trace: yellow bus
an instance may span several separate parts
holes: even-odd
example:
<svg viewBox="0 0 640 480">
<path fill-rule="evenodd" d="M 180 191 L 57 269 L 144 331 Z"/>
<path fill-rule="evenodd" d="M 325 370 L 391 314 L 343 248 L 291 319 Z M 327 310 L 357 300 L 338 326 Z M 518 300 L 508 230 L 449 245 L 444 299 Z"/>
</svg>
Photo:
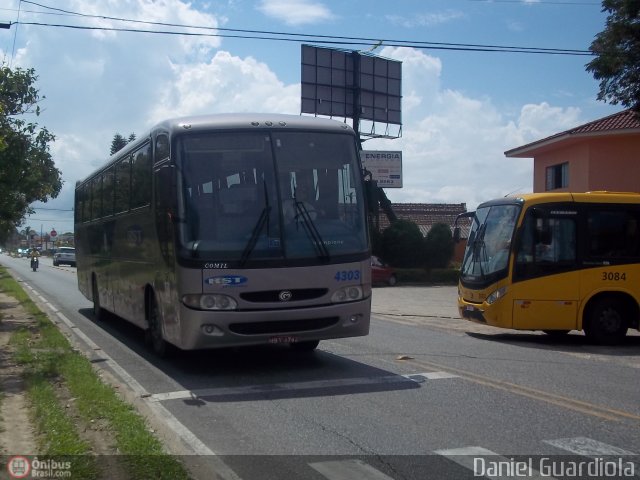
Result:
<svg viewBox="0 0 640 480">
<path fill-rule="evenodd" d="M 639 329 L 640 311 L 640 194 L 606 192 L 566 193 L 537 193 L 503 198 L 481 203 L 476 211 L 460 215 L 472 219 L 461 269 L 458 292 L 458 308 L 462 318 L 492 326 L 522 330 L 541 330 L 550 335 L 563 335 L 573 330 L 583 330 L 586 336 L 598 343 L 614 343 L 626 335 L 628 329 Z M 459 239 L 460 226 L 456 225 L 453 236 Z"/>
</svg>

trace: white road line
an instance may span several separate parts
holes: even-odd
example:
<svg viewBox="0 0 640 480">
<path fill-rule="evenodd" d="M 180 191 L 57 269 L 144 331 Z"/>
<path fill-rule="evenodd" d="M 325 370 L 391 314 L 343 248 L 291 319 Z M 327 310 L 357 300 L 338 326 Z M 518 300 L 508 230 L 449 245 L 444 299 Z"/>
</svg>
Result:
<svg viewBox="0 0 640 480">
<path fill-rule="evenodd" d="M 563 450 L 579 455 L 587 457 L 616 456 L 632 456 L 636 455 L 635 453 L 613 446 L 585 437 L 575 437 L 571 438 L 566 438 L 551 440 L 544 440 L 543 442 Z"/>
<path fill-rule="evenodd" d="M 540 479 L 544 478 L 554 480 L 554 477 L 546 475 L 544 477 L 529 463 L 502 456 L 490 450 L 477 446 L 470 446 L 454 449 L 436 450 L 434 453 L 441 455 L 458 464 L 474 472 L 474 477 L 483 477 L 493 479 L 508 479 L 520 477 L 524 477 L 528 479 Z"/>
<path fill-rule="evenodd" d="M 330 480 L 393 480 L 392 478 L 364 462 L 357 459 L 348 459 L 350 460 L 330 461 L 310 463 L 310 466 L 326 478 Z"/>
<path fill-rule="evenodd" d="M 191 449 L 193 455 L 214 457 L 217 455 L 199 439 L 163 406 L 156 402 L 149 401 L 147 391 L 114 360 L 86 335 L 76 327 L 74 323 L 45 300 L 44 302 L 71 331 L 81 341 L 90 349 L 94 351 L 99 350 L 103 363 L 108 365 L 135 394 L 142 399 L 158 418 L 162 418 L 169 428 L 181 439 L 183 443 Z M 237 480 L 241 479 L 225 464 L 220 460 L 214 462 L 216 466 L 216 473 L 226 480 Z M 37 291 L 23 281 L 23 284 L 39 298 L 42 298 Z"/>
<path fill-rule="evenodd" d="M 457 377 L 446 372 L 428 372 L 404 375 L 395 375 L 375 377 L 348 378 L 302 382 L 296 382 L 277 384 L 251 385 L 247 386 L 218 388 L 210 388 L 194 390 L 185 390 L 154 394 L 149 397 L 157 402 L 171 400 L 188 399 L 237 395 L 251 395 L 269 393 L 279 393 L 296 391 L 335 388 L 379 385 L 399 383 L 421 383 L 428 379 L 443 379 Z"/>
</svg>

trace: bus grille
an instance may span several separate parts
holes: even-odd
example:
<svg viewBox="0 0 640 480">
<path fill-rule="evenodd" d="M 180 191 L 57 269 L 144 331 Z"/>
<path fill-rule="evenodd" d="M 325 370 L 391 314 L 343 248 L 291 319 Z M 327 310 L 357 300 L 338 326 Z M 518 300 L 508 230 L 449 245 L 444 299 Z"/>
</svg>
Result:
<svg viewBox="0 0 640 480">
<path fill-rule="evenodd" d="M 240 296 L 243 300 L 250 302 L 262 303 L 271 302 L 277 302 L 282 303 L 280 295 L 283 290 L 273 290 L 241 293 Z M 291 292 L 291 297 L 286 301 L 299 301 L 319 298 L 327 294 L 328 289 L 324 288 L 309 288 L 307 289 L 295 289 L 287 290 Z"/>
<path fill-rule="evenodd" d="M 229 324 L 229 330 L 236 334 L 249 335 L 272 334 L 291 333 L 315 330 L 326 328 L 334 325 L 339 322 L 339 317 L 328 317 L 324 318 L 280 321 L 254 322 Z"/>
</svg>

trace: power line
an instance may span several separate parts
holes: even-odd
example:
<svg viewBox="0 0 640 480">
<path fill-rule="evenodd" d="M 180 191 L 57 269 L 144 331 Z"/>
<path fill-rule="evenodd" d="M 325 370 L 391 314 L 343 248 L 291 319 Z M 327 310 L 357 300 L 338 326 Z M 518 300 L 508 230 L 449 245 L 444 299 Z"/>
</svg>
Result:
<svg viewBox="0 0 640 480">
<path fill-rule="evenodd" d="M 484 52 L 517 53 L 559 55 L 588 56 L 595 55 L 587 50 L 560 49 L 531 47 L 521 47 L 473 44 L 463 44 L 432 42 L 414 42 L 407 40 L 386 40 L 366 39 L 348 40 L 344 37 L 337 37 L 323 36 L 313 37 L 312 35 L 265 32 L 265 34 L 274 36 L 220 34 L 137 29 L 131 28 L 101 27 L 33 22 L 14 22 L 14 24 L 76 29 L 80 30 L 117 31 L 121 32 L 204 37 L 215 37 L 274 41 L 297 42 L 305 41 L 322 44 L 359 46 L 370 46 L 372 42 L 380 43 L 384 46 L 399 47 L 433 50 L 467 51 Z M 289 38 L 302 36 L 306 38 Z M 204 28 L 202 27 L 189 27 L 193 28 Z"/>
<path fill-rule="evenodd" d="M 420 49 L 514 53 L 591 56 L 593 53 L 587 50 L 532 47 L 521 47 L 498 45 L 469 44 L 390 39 L 322 35 L 318 34 L 304 34 L 273 31 L 238 29 L 146 21 L 99 15 L 86 14 L 52 7 L 27 0 L 21 1 L 66 15 L 156 26 L 186 28 L 219 32 L 231 32 L 232 34 L 183 32 L 110 27 L 95 27 L 76 25 L 43 23 L 35 22 L 19 22 L 25 25 L 45 26 L 89 30 L 118 31 L 134 33 L 141 33 L 229 38 L 279 41 L 298 42 L 302 39 L 316 43 L 338 45 L 368 46 L 372 43 L 380 43 L 385 46 L 400 47 L 410 47 Z"/>
<path fill-rule="evenodd" d="M 538 5 L 552 5 L 575 6 L 601 6 L 602 4 L 598 2 L 581 2 L 558 1 L 542 0 L 536 1 L 514 0 L 466 0 L 471 2 L 492 3 L 502 3 L 519 4 L 527 6 Z"/>
</svg>

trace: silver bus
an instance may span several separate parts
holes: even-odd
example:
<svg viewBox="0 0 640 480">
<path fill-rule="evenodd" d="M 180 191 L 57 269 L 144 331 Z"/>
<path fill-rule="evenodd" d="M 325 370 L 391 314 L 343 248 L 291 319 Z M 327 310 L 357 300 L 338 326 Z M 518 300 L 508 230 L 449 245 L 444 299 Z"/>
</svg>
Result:
<svg viewBox="0 0 640 480">
<path fill-rule="evenodd" d="M 296 350 L 314 350 L 322 339 L 368 335 L 371 297 L 370 251 L 360 160 L 354 131 L 344 123 L 320 118 L 270 114 L 226 114 L 173 119 L 162 122 L 112 156 L 105 165 L 75 185 L 75 230 L 78 285 L 83 295 L 93 302 L 95 318 L 101 318 L 106 310 L 144 329 L 152 348 L 161 356 L 174 346 L 186 350 L 275 343 L 289 344 Z"/>
</svg>

